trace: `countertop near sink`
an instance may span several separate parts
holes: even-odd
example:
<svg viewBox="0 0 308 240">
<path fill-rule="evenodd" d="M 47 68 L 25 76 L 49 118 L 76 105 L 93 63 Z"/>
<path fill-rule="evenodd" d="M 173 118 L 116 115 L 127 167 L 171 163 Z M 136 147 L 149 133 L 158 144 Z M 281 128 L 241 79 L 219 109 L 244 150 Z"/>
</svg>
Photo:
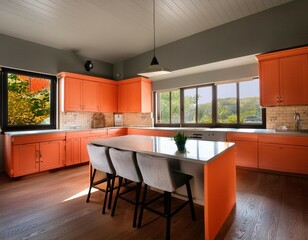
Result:
<svg viewBox="0 0 308 240">
<path fill-rule="evenodd" d="M 296 136 L 298 135 L 301 136 L 308 136 L 308 132 L 292 131 L 288 131 L 284 132 L 280 131 L 277 131 L 273 129 L 265 129 L 235 128 L 197 128 L 181 127 L 177 128 L 165 127 L 128 127 L 131 128 L 141 129 L 154 130 L 165 130 L 170 131 L 174 130 L 179 131 L 196 131 L 202 132 L 200 131 L 209 132 L 224 132 L 229 133 L 227 132 L 245 133 L 266 134 L 291 135 Z"/>
</svg>

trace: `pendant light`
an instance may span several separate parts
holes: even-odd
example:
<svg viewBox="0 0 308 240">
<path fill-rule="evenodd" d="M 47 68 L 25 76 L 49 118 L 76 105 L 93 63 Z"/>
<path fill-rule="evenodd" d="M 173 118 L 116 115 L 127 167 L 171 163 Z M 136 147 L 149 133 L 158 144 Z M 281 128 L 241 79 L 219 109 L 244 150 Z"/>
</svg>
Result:
<svg viewBox="0 0 308 240">
<path fill-rule="evenodd" d="M 144 72 L 140 73 L 138 73 L 138 75 L 150 78 L 153 77 L 169 73 L 171 72 L 167 69 L 166 69 L 159 65 L 159 63 L 155 55 L 156 46 L 155 45 L 155 0 L 153 0 L 153 20 L 154 38 L 154 51 L 153 49 L 154 55 L 150 65 Z"/>
</svg>

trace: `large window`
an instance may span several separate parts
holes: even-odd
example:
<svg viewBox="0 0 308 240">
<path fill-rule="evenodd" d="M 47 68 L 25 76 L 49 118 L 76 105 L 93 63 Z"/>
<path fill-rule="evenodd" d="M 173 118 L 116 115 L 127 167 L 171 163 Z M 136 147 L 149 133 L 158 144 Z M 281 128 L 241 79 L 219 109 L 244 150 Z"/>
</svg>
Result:
<svg viewBox="0 0 308 240">
<path fill-rule="evenodd" d="M 244 127 L 265 128 L 265 124 L 264 120 L 265 111 L 260 108 L 259 85 L 259 79 L 254 79 L 249 81 L 225 83 L 214 85 L 207 85 L 195 87 L 182 88 L 176 91 L 168 91 L 156 93 L 156 112 L 155 126 L 164 125 L 191 126 L 226 127 Z M 175 92 L 177 97 L 172 97 Z"/>
<path fill-rule="evenodd" d="M 52 129 L 56 128 L 56 77 L 52 76 L 9 69 L 2 69 L 2 88 L 3 86 L 2 97 L 3 107 L 2 124 L 3 130 L 7 131 L 14 130 L 39 129 Z"/>
</svg>

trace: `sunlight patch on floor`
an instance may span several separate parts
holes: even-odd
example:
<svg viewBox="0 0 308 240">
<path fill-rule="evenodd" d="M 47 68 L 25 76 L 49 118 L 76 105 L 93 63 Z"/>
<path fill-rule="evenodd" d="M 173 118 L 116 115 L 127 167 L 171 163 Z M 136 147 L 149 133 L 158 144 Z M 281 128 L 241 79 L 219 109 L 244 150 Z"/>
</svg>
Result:
<svg viewBox="0 0 308 240">
<path fill-rule="evenodd" d="M 62 201 L 65 202 L 81 197 L 87 195 L 89 190 L 87 187 L 86 189 L 85 189 L 70 197 Z M 98 191 L 98 189 L 92 188 L 91 193 Z"/>
</svg>

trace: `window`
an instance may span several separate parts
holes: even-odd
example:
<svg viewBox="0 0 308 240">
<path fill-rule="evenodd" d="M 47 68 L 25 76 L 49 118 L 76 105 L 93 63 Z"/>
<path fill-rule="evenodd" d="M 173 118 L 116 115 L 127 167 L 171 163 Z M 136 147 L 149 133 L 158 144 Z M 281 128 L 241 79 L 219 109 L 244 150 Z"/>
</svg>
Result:
<svg viewBox="0 0 308 240">
<path fill-rule="evenodd" d="M 156 116 L 156 123 L 163 124 L 179 124 L 180 122 L 180 93 L 179 89 L 174 91 L 158 92 L 156 95 L 156 112 L 155 110 Z"/>
<path fill-rule="evenodd" d="M 236 124 L 237 122 L 237 88 L 236 83 L 230 83 L 228 84 L 222 84 L 217 86 L 217 123 Z"/>
<path fill-rule="evenodd" d="M 240 123 L 243 124 L 262 124 L 262 112 L 260 107 L 259 86 L 259 79 L 255 79 L 251 81 L 241 82 L 239 84 L 239 90 L 240 112 Z"/>
<path fill-rule="evenodd" d="M 16 130 L 43 129 L 56 129 L 56 77 L 52 76 L 28 72 L 9 69 L 3 69 L 2 73 L 3 91 L 2 99 L 3 103 L 3 109 L 2 126 L 5 131 Z"/>
<path fill-rule="evenodd" d="M 208 124 L 212 123 L 212 86 L 208 86 L 204 87 L 200 87 L 194 88 L 184 89 L 184 123 L 191 124 L 201 123 L 205 124 L 208 123 Z"/>
<path fill-rule="evenodd" d="M 155 126 L 164 125 L 189 126 L 220 127 L 242 127 L 265 128 L 265 108 L 263 111 L 260 106 L 259 87 L 259 79 L 254 79 L 249 81 L 226 83 L 222 84 L 183 88 L 176 91 L 169 91 L 156 93 L 156 113 Z M 177 97 L 172 96 L 175 92 Z"/>
</svg>

